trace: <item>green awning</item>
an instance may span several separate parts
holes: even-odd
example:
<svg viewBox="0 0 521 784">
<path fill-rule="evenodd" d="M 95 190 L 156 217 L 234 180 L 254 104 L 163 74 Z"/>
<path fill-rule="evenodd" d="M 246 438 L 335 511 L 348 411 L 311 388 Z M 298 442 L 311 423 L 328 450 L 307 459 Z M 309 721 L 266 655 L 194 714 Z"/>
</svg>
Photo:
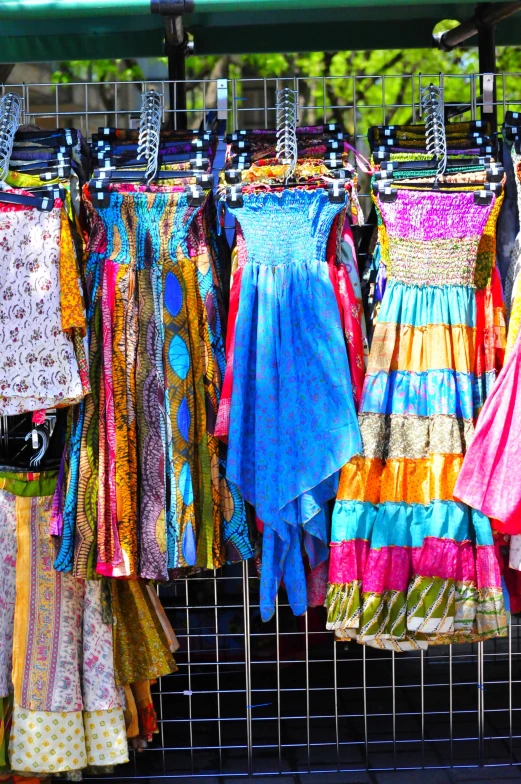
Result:
<svg viewBox="0 0 521 784">
<path fill-rule="evenodd" d="M 227 0 L 207 0 L 206 5 L 215 5 L 216 10 L 205 12 L 199 11 L 199 1 L 195 0 L 195 13 L 187 18 L 187 26 L 194 36 L 197 54 L 288 52 L 387 49 L 429 48 L 432 46 L 432 35 L 435 25 L 445 19 L 467 20 L 474 15 L 475 1 L 407 3 L 403 1 L 381 0 L 362 2 L 355 0 L 341 4 L 323 0 L 319 11 L 320 0 L 314 0 L 314 9 L 310 7 L 311 0 L 267 0 L 255 4 L 266 8 L 277 5 L 278 10 L 246 11 L 245 5 L 254 5 L 253 0 L 240 0 L 234 4 Z M 499 24 L 497 28 L 497 45 L 521 45 L 521 13 Z M 299 11 L 281 9 L 291 3 L 301 6 Z M 235 6 L 235 12 L 220 10 L 231 5 Z"/>
<path fill-rule="evenodd" d="M 409 3 L 404 0 L 194 0 L 194 13 L 185 16 L 185 28 L 194 36 L 196 54 L 247 53 L 431 47 L 433 27 L 445 17 L 461 21 L 472 17 L 476 0 L 446 0 L 440 4 L 425 0 Z M 18 62 L 159 56 L 163 54 L 164 29 L 162 16 L 150 13 L 150 0 L 0 0 L 0 62 Z M 497 29 L 497 44 L 521 45 L 521 14 L 502 22 Z"/>
</svg>

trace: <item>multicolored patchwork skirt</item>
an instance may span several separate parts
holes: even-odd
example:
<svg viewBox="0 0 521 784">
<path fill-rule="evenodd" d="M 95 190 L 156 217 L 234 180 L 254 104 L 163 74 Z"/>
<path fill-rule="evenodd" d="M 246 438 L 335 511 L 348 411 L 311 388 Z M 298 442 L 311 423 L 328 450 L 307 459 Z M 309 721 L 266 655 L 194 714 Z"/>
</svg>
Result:
<svg viewBox="0 0 521 784">
<path fill-rule="evenodd" d="M 333 520 L 328 596 L 328 627 L 339 635 L 380 647 L 402 650 L 436 643 L 487 638 L 507 633 L 500 576 L 489 519 L 453 499 L 454 486 L 473 433 L 475 420 L 483 399 L 476 393 L 475 356 L 483 350 L 483 331 L 479 331 L 475 278 L 478 247 L 494 205 L 477 206 L 472 192 L 426 192 L 398 190 L 396 202 L 377 202 L 387 247 L 389 278 L 377 321 L 359 415 L 364 450 L 343 467 Z"/>
</svg>

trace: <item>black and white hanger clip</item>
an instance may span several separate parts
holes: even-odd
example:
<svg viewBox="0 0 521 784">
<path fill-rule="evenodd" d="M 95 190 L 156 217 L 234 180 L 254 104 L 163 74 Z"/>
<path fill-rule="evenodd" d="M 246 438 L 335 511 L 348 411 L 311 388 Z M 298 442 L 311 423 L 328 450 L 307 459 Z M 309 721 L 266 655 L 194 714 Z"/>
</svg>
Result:
<svg viewBox="0 0 521 784">
<path fill-rule="evenodd" d="M 225 140 L 227 143 L 231 143 L 239 140 L 247 135 L 247 131 L 244 129 L 240 130 L 238 130 L 233 133 L 226 136 Z"/>
<path fill-rule="evenodd" d="M 349 169 L 343 167 L 339 169 L 331 170 L 331 176 L 339 180 L 344 181 L 353 179 L 353 172 Z"/>
<path fill-rule="evenodd" d="M 196 175 L 196 185 L 204 189 L 211 189 L 214 183 L 214 179 L 213 175 L 206 172 L 201 172 Z"/>
<path fill-rule="evenodd" d="M 392 168 L 390 169 L 383 169 L 379 171 L 375 172 L 375 179 L 380 182 L 383 181 L 392 181 L 394 177 L 394 173 Z"/>
<path fill-rule="evenodd" d="M 232 144 L 232 149 L 234 153 L 246 153 L 251 151 L 251 142 L 243 139 L 238 141 L 234 141 Z"/>
<path fill-rule="evenodd" d="M 59 166 L 41 174 L 40 175 L 40 180 L 45 181 L 58 178 L 62 179 L 66 179 L 70 176 L 71 170 L 71 165 L 65 166 Z"/>
<path fill-rule="evenodd" d="M 187 198 L 187 202 L 189 206 L 202 206 L 205 200 L 206 194 L 204 190 L 197 185 L 191 185 L 185 186 L 185 193 Z"/>
<path fill-rule="evenodd" d="M 379 185 L 377 181 L 373 185 L 373 190 L 378 196 L 380 200 L 385 203 L 391 203 L 396 201 L 397 197 L 397 192 L 396 188 L 394 188 L 387 184 Z"/>
<path fill-rule="evenodd" d="M 107 208 L 110 206 L 111 194 L 108 190 L 91 190 L 91 195 L 92 201 L 94 206 L 98 208 Z"/>
<path fill-rule="evenodd" d="M 328 138 L 326 143 L 327 151 L 330 152 L 334 152 L 340 154 L 344 152 L 344 147 L 343 136 L 340 134 L 339 138 Z"/>
<path fill-rule="evenodd" d="M 503 179 L 504 175 L 504 168 L 500 165 L 494 164 L 490 164 L 486 169 L 487 181 L 491 183 L 501 183 Z"/>
<path fill-rule="evenodd" d="M 344 186 L 339 179 L 328 185 L 328 195 L 330 203 L 337 204 L 344 204 L 346 199 L 346 192 Z"/>
<path fill-rule="evenodd" d="M 474 203 L 478 206 L 488 206 L 492 203 L 493 193 L 491 190 L 485 190 L 481 191 L 474 191 Z"/>
<path fill-rule="evenodd" d="M 227 188 L 226 193 L 226 202 L 228 206 L 236 208 L 243 207 L 244 203 L 242 190 L 242 186 L 234 184 Z"/>
<path fill-rule="evenodd" d="M 198 154 L 195 158 L 190 158 L 190 164 L 193 170 L 208 170 L 210 162 L 208 158 Z M 166 163 L 166 158 L 165 161 Z"/>
<path fill-rule="evenodd" d="M 337 155 L 334 153 L 330 153 L 328 157 L 325 158 L 324 162 L 329 169 L 336 170 L 343 168 L 344 164 L 341 154 Z"/>
<path fill-rule="evenodd" d="M 240 170 L 236 169 L 229 169 L 225 171 L 225 178 L 226 182 L 230 185 L 234 185 L 239 184 L 242 180 L 242 174 Z"/>
</svg>

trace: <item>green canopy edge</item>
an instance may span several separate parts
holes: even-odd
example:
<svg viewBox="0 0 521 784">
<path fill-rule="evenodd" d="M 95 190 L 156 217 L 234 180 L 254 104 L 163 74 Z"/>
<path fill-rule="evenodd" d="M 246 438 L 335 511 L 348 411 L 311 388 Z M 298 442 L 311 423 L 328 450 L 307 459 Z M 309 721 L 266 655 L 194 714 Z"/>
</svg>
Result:
<svg viewBox="0 0 521 784">
<path fill-rule="evenodd" d="M 446 0 L 438 4 L 427 0 L 411 3 L 404 0 L 194 0 L 194 12 L 184 16 L 185 29 L 193 35 L 196 54 L 254 53 L 300 51 L 320 51 L 431 47 L 433 26 L 446 17 L 463 21 L 473 16 L 475 0 Z M 19 62 L 160 56 L 164 54 L 164 18 L 150 12 L 150 0 L 0 0 L 0 62 Z M 521 15 L 498 25 L 497 44 L 521 44 Z"/>
</svg>

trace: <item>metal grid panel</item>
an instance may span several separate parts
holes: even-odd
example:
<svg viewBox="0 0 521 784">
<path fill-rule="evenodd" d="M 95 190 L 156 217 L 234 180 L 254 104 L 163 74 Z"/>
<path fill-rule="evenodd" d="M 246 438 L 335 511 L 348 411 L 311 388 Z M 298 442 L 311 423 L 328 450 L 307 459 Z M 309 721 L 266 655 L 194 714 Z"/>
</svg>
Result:
<svg viewBox="0 0 521 784">
<path fill-rule="evenodd" d="M 327 774 L 367 771 L 521 765 L 521 625 L 515 617 L 507 639 L 462 646 L 447 646 L 397 655 L 353 644 L 335 643 L 332 633 L 325 631 L 325 611 L 318 607 L 300 618 L 293 617 L 282 590 L 274 619 L 265 625 L 260 621 L 258 583 L 253 563 L 230 566 L 208 576 L 179 580 L 159 591 L 182 647 L 176 656 L 180 672 L 161 679 L 155 688 L 160 734 L 148 750 L 133 756 L 131 763 L 102 781 L 124 781 L 257 776 L 316 773 Z M 355 135 L 358 148 L 364 152 L 366 131 L 370 124 L 419 121 L 419 88 L 431 81 L 444 87 L 446 105 L 467 107 L 466 118 L 478 118 L 480 75 L 428 75 L 228 80 L 227 85 L 228 128 L 274 127 L 276 86 L 294 86 L 299 92 L 300 124 L 339 120 Z M 164 94 L 165 112 L 177 124 L 178 110 L 169 103 L 171 82 L 56 85 L 10 85 L 4 89 L 21 91 L 25 100 L 25 120 L 48 128 L 72 123 L 88 136 L 101 125 L 126 127 L 138 113 L 141 91 L 154 87 Z M 188 126 L 196 128 L 206 110 L 217 109 L 217 81 L 187 82 Z M 507 109 L 521 110 L 520 74 L 502 74 L 496 77 L 498 121 Z M 338 78 L 344 96 L 339 104 L 330 87 Z M 367 180 L 362 178 L 362 203 L 368 204 Z"/>
</svg>

